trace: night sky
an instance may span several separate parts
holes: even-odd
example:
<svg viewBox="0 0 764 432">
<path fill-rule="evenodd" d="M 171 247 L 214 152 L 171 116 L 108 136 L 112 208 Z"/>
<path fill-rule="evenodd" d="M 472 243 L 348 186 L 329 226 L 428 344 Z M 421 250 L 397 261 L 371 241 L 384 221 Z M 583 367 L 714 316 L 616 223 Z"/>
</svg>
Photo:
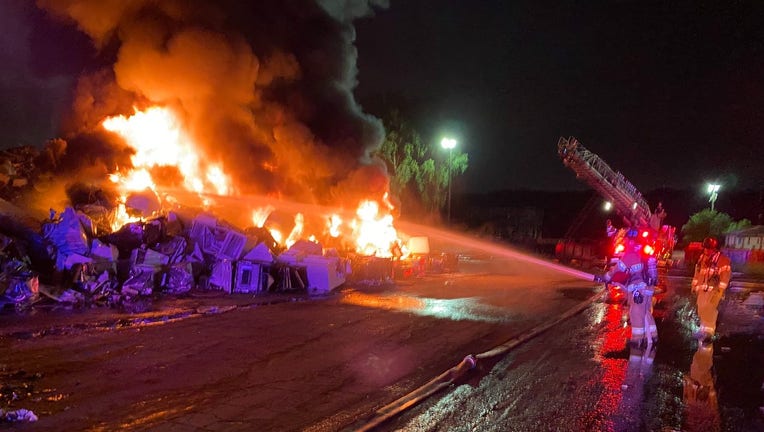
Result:
<svg viewBox="0 0 764 432">
<path fill-rule="evenodd" d="M 560 161 L 555 148 L 559 136 L 574 136 L 644 192 L 658 188 L 701 188 L 706 181 L 719 181 L 728 189 L 762 188 L 764 179 L 764 1 L 601 1 L 441 0 L 339 1 L 321 0 L 325 4 L 356 6 L 375 11 L 374 15 L 355 19 L 358 76 L 354 96 L 366 112 L 382 117 L 392 106 L 406 113 L 425 138 L 437 146 L 443 134 L 454 135 L 470 158 L 469 170 L 453 184 L 457 193 L 525 188 L 545 190 L 586 189 Z M 51 20 L 29 0 L 0 1 L 0 26 L 5 30 L 0 42 L 0 146 L 38 145 L 57 134 L 78 75 L 105 57 L 94 49 L 88 37 L 67 24 Z M 287 1 L 293 10 L 301 1 Z"/>
<path fill-rule="evenodd" d="M 627 1 L 557 2 L 486 0 L 392 0 L 389 8 L 358 22 L 359 76 L 358 99 L 368 110 L 399 104 L 413 106 L 419 130 L 436 146 L 443 134 L 457 135 L 460 147 L 470 155 L 470 168 L 453 186 L 468 192 L 524 188 L 552 190 L 584 187 L 557 157 L 556 144 L 560 136 L 574 136 L 644 192 L 657 188 L 700 188 L 707 181 L 719 181 L 727 188 L 760 188 L 764 181 L 764 1 Z"/>
</svg>

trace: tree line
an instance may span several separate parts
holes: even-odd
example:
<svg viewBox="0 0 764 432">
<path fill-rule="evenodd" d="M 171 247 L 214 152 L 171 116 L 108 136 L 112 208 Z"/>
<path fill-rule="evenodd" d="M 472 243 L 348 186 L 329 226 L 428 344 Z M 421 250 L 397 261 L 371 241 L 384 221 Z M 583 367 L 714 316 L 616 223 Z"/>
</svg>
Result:
<svg viewBox="0 0 764 432">
<path fill-rule="evenodd" d="M 422 211 L 429 214 L 437 213 L 445 207 L 449 183 L 467 170 L 469 163 L 469 156 L 457 147 L 450 150 L 443 150 L 438 143 L 433 143 L 423 138 L 420 134 L 396 109 L 382 119 L 386 132 L 385 139 L 377 155 L 386 162 L 390 178 L 390 192 L 400 199 L 403 206 L 415 213 Z"/>
</svg>

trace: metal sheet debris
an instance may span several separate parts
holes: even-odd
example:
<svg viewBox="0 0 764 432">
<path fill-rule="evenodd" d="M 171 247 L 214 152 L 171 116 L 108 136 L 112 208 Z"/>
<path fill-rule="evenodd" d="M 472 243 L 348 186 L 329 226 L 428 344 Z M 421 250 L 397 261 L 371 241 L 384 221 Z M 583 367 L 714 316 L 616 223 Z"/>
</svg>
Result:
<svg viewBox="0 0 764 432">
<path fill-rule="evenodd" d="M 206 212 L 191 216 L 174 212 L 158 215 L 152 200 L 144 194 L 134 194 L 131 208 L 142 215 L 153 214 L 151 218 L 128 222 L 115 230 L 105 220 L 113 221 L 104 193 L 87 187 L 71 191 L 88 203 L 74 207 L 66 207 L 60 214 L 51 209 L 49 218 L 41 225 L 41 249 L 48 254 L 54 274 L 46 275 L 51 282 L 45 284 L 44 298 L 72 307 L 134 305 L 140 299 L 150 301 L 159 294 L 183 295 L 195 289 L 220 291 L 232 294 L 264 294 L 278 292 L 301 292 L 313 294 L 326 294 L 344 284 L 353 270 L 351 260 L 342 257 L 336 249 L 324 249 L 320 243 L 300 239 L 287 250 L 277 244 L 267 228 L 251 227 L 242 230 Z M 0 285 L 3 304 L 25 304 L 38 298 L 39 281 L 28 266 L 10 275 L 7 271 Z M 14 244 L 14 237 L 0 233 L 0 252 Z M 8 264 L 10 254 L 0 254 L 0 264 Z M 98 223 L 94 223 L 89 214 L 98 214 Z M 77 209 L 88 208 L 88 213 Z M 25 257 L 23 252 L 14 255 Z M 93 194 L 99 198 L 91 200 Z"/>
</svg>

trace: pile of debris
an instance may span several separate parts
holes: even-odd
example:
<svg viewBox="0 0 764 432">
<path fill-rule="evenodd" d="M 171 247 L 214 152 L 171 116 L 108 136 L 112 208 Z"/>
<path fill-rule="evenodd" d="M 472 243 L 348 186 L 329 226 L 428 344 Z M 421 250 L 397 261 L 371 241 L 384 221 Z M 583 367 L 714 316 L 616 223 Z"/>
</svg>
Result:
<svg viewBox="0 0 764 432">
<path fill-rule="evenodd" d="M 31 176 L 33 176 L 36 169 L 34 160 L 39 157 L 39 151 L 30 145 L 9 149 L 0 150 L 0 188 L 6 195 L 9 189 L 21 188 L 27 185 Z"/>
<path fill-rule="evenodd" d="M 45 143 L 42 149 L 28 145 L 0 150 L 0 198 L 11 201 L 18 197 L 26 190 L 30 189 L 38 182 L 43 182 L 50 180 L 51 174 L 58 166 L 61 158 L 65 152 L 67 144 L 63 139 L 52 139 Z"/>
<path fill-rule="evenodd" d="M 145 220 L 125 224 L 119 230 L 101 235 L 98 227 L 88 215 L 68 206 L 64 211 L 57 214 L 51 210 L 50 218 L 42 224 L 41 233 L 20 239 L 0 234 L 0 307 L 10 304 L 22 309 L 44 296 L 68 305 L 127 306 L 139 299 L 146 299 L 158 294 L 184 294 L 194 289 L 221 291 L 227 293 L 247 293 L 300 292 L 314 295 L 327 293 L 343 284 L 351 271 L 350 258 L 343 258 L 336 250 L 323 248 L 320 244 L 308 241 L 299 241 L 287 250 L 281 250 L 266 229 L 252 228 L 240 230 L 210 214 L 200 213 L 189 219 L 175 212 Z M 44 250 L 48 259 L 30 259 L 27 249 Z"/>
</svg>

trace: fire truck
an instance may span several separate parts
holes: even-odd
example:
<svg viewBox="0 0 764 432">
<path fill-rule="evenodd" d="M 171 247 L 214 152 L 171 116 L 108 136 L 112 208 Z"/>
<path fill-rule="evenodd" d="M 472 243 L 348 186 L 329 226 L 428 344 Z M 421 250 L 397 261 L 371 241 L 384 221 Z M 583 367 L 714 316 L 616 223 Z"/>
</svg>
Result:
<svg viewBox="0 0 764 432">
<path fill-rule="evenodd" d="M 665 276 L 667 269 L 673 265 L 672 255 L 675 244 L 675 227 L 656 224 L 656 218 L 646 201 L 634 185 L 626 179 L 622 173 L 615 171 L 600 157 L 587 149 L 574 137 L 565 138 L 561 137 L 558 142 L 558 153 L 564 165 L 573 170 L 577 178 L 588 185 L 596 191 L 613 206 L 617 213 L 623 217 L 626 227 L 609 234 L 612 240 L 609 244 L 607 264 L 612 264 L 624 251 L 624 238 L 628 230 L 638 230 L 638 235 L 643 248 L 643 253 L 655 256 L 658 262 L 659 274 L 659 287 L 665 287 Z"/>
</svg>

